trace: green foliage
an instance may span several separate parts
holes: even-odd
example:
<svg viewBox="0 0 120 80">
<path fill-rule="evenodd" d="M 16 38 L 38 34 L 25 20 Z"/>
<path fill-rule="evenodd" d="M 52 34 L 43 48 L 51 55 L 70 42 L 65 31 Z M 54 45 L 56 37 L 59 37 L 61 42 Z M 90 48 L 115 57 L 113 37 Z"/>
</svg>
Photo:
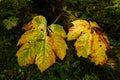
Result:
<svg viewBox="0 0 120 80">
<path fill-rule="evenodd" d="M 84 78 L 81 80 L 100 80 L 97 76 L 93 75 L 89 76 L 91 75 L 86 74 Z"/>
<path fill-rule="evenodd" d="M 12 29 L 13 26 L 17 23 L 18 26 L 17 27 L 22 23 L 26 23 L 28 21 L 35 15 L 37 14 L 34 12 L 32 12 L 33 8 L 32 9 L 33 5 L 32 7 L 33 2 L 30 0 L 4 0 L 0 2 L 0 20 L 1 18 L 0 23 L 1 27 L 3 24 L 6 28 L 7 29 Z M 20 16 L 24 16 L 24 20 L 23 17 Z M 19 19 L 19 22 L 16 21 L 18 21 Z M 12 19 L 9 19 L 10 18 Z M 18 20 L 17 19 L 18 17 Z"/>
<path fill-rule="evenodd" d="M 112 1 L 114 5 L 113 7 L 120 8 L 120 4 L 119 0 L 114 0 Z"/>
<path fill-rule="evenodd" d="M 16 26 L 17 26 L 18 22 L 18 18 L 13 16 L 9 17 L 7 18 L 9 19 L 4 19 L 3 22 L 3 26 L 5 26 L 7 30 L 9 30 Z"/>
</svg>

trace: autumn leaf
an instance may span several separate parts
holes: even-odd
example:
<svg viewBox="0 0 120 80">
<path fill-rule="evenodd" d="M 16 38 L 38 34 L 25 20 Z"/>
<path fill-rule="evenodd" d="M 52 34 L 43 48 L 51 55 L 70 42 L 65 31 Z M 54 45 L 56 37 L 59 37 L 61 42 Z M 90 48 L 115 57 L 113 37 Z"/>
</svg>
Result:
<svg viewBox="0 0 120 80">
<path fill-rule="evenodd" d="M 66 34 L 62 27 L 62 26 L 55 24 L 54 24 L 47 28 L 47 23 L 45 17 L 41 16 L 37 16 L 35 17 L 34 17 L 32 21 L 28 23 L 29 24 L 25 26 L 29 28 L 27 28 L 25 33 L 23 34 L 19 40 L 17 45 L 21 45 L 20 49 L 18 50 L 16 54 L 18 58 L 18 62 L 20 66 L 25 66 L 23 65 L 31 64 L 35 63 L 37 65 L 41 72 L 45 71 L 48 68 L 55 63 L 56 59 L 55 60 L 55 55 L 56 55 L 62 60 L 63 60 L 66 54 L 66 52 L 67 46 L 65 41 L 64 40 L 65 36 L 66 38 Z M 65 49 L 62 49 L 63 48 Z"/>
<path fill-rule="evenodd" d="M 111 50 L 110 45 L 110 43 L 107 36 L 102 29 L 103 28 L 100 28 L 96 22 L 90 22 L 92 21 L 89 22 L 92 30 L 94 30 L 99 37 L 102 42 L 104 43 L 108 50 Z"/>
<path fill-rule="evenodd" d="M 36 16 L 38 17 L 34 17 L 32 21 L 29 23 L 28 22 L 29 25 L 27 26 L 32 26 L 32 28 L 24 33 L 19 40 L 17 45 L 19 45 L 30 42 L 31 41 L 36 41 L 40 39 L 42 40 L 42 38 L 43 40 L 46 34 L 46 31 L 47 27 L 46 29 L 47 24 L 45 23 L 47 23 L 45 18 L 42 16 Z M 43 28 L 43 26 L 44 26 L 44 27 Z"/>
<path fill-rule="evenodd" d="M 86 58 L 87 58 L 90 53 L 91 49 L 91 45 L 90 42 L 92 38 L 92 36 L 90 34 L 90 30 L 84 32 L 83 33 L 82 31 L 79 37 L 76 41 L 74 45 L 76 50 L 77 50 L 77 53 L 78 57 L 82 56 Z"/>
<path fill-rule="evenodd" d="M 62 26 L 55 24 L 52 25 L 48 27 L 53 31 L 51 32 L 50 33 L 52 39 L 53 47 L 52 45 L 54 52 L 55 50 L 56 55 L 62 60 L 63 60 L 66 54 L 66 49 L 68 49 L 68 48 L 64 39 L 66 36 L 66 35 L 65 31 L 64 31 Z"/>
<path fill-rule="evenodd" d="M 52 43 L 50 42 L 50 38 L 47 36 L 45 41 L 42 42 L 40 47 L 39 48 L 39 52 L 36 57 L 36 63 L 38 66 L 38 67 L 41 71 L 42 72 L 48 68 L 49 68 L 49 66 L 53 65 L 55 62 L 55 55 L 53 50 L 52 49 Z"/>
<path fill-rule="evenodd" d="M 72 22 L 74 26 L 70 28 L 67 36 L 68 40 L 72 40 L 76 39 L 80 36 L 81 32 L 85 31 L 85 29 L 87 29 L 89 25 L 89 23 L 87 21 L 83 20 L 77 20 Z"/>
<path fill-rule="evenodd" d="M 67 40 L 72 40 L 76 39 L 76 41 L 74 45 L 77 52 L 77 56 L 79 57 L 81 56 L 87 58 L 89 56 L 91 56 L 91 60 L 93 63 L 94 61 L 97 66 L 97 64 L 104 65 L 102 64 L 106 63 L 107 59 L 107 55 L 105 54 L 107 50 L 108 49 L 110 48 L 109 41 L 106 35 L 103 31 L 98 25 L 96 22 L 88 22 L 84 20 L 75 20 L 77 21 L 73 21 L 73 27 L 70 28 L 68 34 L 67 38 L 69 39 Z"/>
<path fill-rule="evenodd" d="M 93 31 L 92 35 L 93 41 L 92 45 L 91 49 L 92 47 L 91 52 L 91 57 L 92 55 L 91 61 L 97 63 L 95 64 L 99 64 L 104 65 L 102 64 L 106 63 L 107 59 L 106 50 L 107 50 L 106 46 L 102 40 L 100 39 L 98 34 L 94 31 Z"/>
<path fill-rule="evenodd" d="M 107 56 L 106 53 L 107 49 L 110 50 L 110 44 L 107 36 L 103 31 L 98 25 L 96 22 L 91 22 L 90 20 L 90 24 L 92 31 L 92 36 L 93 40 L 92 44 L 92 48 L 91 57 L 92 55 L 91 61 L 96 63 L 97 64 L 103 65 L 103 64 L 107 62 L 108 58 L 107 60 Z"/>
</svg>

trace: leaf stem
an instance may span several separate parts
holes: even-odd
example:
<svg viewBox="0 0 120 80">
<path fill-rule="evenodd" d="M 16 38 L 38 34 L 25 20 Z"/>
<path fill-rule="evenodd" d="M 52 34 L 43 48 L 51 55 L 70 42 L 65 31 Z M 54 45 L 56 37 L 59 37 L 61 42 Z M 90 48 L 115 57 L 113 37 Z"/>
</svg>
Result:
<svg viewBox="0 0 120 80">
<path fill-rule="evenodd" d="M 67 8 L 63 8 L 63 11 L 67 13 L 71 16 L 72 20 L 74 20 L 79 19 L 77 18 L 69 11 L 65 9 Z"/>
<path fill-rule="evenodd" d="M 56 23 L 59 18 L 60 18 L 61 14 L 58 15 L 58 16 L 52 24 Z"/>
</svg>

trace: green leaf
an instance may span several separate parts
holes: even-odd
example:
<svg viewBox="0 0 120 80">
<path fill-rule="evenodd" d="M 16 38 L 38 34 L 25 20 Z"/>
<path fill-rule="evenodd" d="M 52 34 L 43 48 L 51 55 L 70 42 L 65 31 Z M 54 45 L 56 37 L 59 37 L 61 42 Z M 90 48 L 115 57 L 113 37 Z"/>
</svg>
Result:
<svg viewBox="0 0 120 80">
<path fill-rule="evenodd" d="M 7 30 L 9 30 L 16 26 L 17 26 L 18 22 L 19 19 L 17 17 L 11 16 L 12 17 L 8 17 L 8 19 L 4 19 L 3 22 L 4 27 L 5 26 Z"/>
<path fill-rule="evenodd" d="M 66 34 L 62 26 L 61 26 L 57 24 L 53 24 L 49 26 L 50 29 L 49 30 L 50 32 L 55 34 L 64 38 L 66 37 Z"/>
</svg>

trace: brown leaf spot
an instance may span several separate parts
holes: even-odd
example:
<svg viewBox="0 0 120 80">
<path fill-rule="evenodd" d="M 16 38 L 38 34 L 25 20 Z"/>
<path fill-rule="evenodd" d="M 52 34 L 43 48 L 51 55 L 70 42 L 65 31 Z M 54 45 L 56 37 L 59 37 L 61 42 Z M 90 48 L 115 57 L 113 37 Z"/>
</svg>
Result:
<svg viewBox="0 0 120 80">
<path fill-rule="evenodd" d="M 22 28 L 23 29 L 26 31 L 27 31 L 33 28 L 34 27 L 30 25 L 33 23 L 29 22 L 28 24 L 24 24 Z"/>
<path fill-rule="evenodd" d="M 99 46 L 102 47 L 102 45 Z"/>
<path fill-rule="evenodd" d="M 44 31 L 42 28 L 41 31 Z"/>
<path fill-rule="evenodd" d="M 30 57 L 28 60 L 28 64 L 33 64 L 34 62 L 34 57 Z"/>
<path fill-rule="evenodd" d="M 38 39 L 36 40 L 37 42 L 46 41 L 44 39 Z"/>
<path fill-rule="evenodd" d="M 101 40 L 98 40 L 98 42 L 101 42 Z"/>
</svg>

